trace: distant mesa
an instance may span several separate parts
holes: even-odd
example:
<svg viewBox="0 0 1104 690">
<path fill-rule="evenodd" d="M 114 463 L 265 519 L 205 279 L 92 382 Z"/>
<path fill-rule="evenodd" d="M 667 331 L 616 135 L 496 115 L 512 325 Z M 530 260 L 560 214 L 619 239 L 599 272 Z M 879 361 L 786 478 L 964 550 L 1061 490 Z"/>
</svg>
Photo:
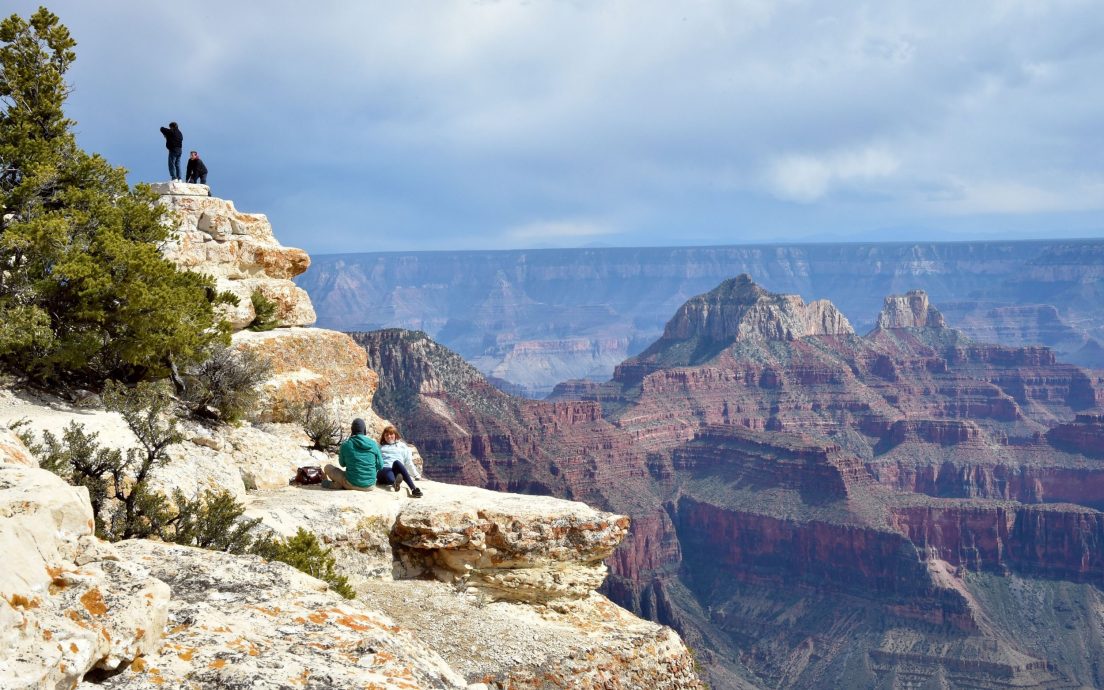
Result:
<svg viewBox="0 0 1104 690">
<path fill-rule="evenodd" d="M 903 295 L 891 295 L 886 297 L 876 324 L 876 329 L 931 328 L 945 328 L 946 324 L 943 316 L 929 301 L 928 295 L 922 290 L 912 290 Z"/>
<path fill-rule="evenodd" d="M 800 296 L 771 293 L 755 283 L 749 275 L 742 274 L 734 278 L 727 280 L 711 291 L 688 300 L 666 326 L 663 338 L 669 340 L 683 340 L 693 337 L 703 337 L 717 342 L 752 340 L 792 340 L 803 337 L 822 335 L 854 335 L 855 331 L 845 316 L 829 300 L 816 300 L 806 305 Z"/>
</svg>

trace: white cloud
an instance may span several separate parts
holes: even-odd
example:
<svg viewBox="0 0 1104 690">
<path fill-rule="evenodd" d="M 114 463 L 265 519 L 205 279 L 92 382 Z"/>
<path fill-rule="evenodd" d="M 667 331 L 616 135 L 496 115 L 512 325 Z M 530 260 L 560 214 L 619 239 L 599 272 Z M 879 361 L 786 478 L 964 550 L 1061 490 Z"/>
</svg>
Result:
<svg viewBox="0 0 1104 690">
<path fill-rule="evenodd" d="M 567 240 L 578 240 L 615 234 L 617 230 L 604 224 L 587 220 L 562 220 L 558 221 L 538 221 L 511 228 L 504 234 L 509 240 L 522 243 L 540 242 L 555 243 Z"/>
<path fill-rule="evenodd" d="M 948 198 L 936 199 L 933 205 L 939 212 L 952 215 L 995 214 L 1024 214 L 1059 213 L 1100 210 L 1104 209 L 1104 179 L 1084 180 L 1060 185 L 1037 185 L 1014 180 L 983 180 L 967 182 L 957 181 L 950 186 L 956 192 Z"/>
<path fill-rule="evenodd" d="M 781 199 L 805 203 L 817 201 L 825 197 L 833 187 L 870 182 L 893 175 L 899 169 L 899 161 L 891 153 L 879 148 L 871 147 L 857 150 L 836 152 L 820 156 L 800 154 L 791 154 L 780 156 L 770 163 L 766 174 L 768 187 Z"/>
</svg>

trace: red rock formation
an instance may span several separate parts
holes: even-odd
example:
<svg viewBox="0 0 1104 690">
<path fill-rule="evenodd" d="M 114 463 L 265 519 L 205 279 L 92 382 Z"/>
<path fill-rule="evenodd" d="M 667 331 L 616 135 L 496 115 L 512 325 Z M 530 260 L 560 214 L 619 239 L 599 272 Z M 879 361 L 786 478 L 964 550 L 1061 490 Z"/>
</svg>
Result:
<svg viewBox="0 0 1104 690">
<path fill-rule="evenodd" d="M 1046 348 L 1006 348 L 975 344 L 948 328 L 921 292 L 890 300 L 880 327 L 864 338 L 839 328 L 828 334 L 799 335 L 803 304 L 737 280 L 686 304 L 656 344 L 620 365 L 608 384 L 563 384 L 549 402 L 522 401 L 493 390 L 473 370 L 426 339 L 391 330 L 357 337 L 382 377 L 376 403 L 419 444 L 430 476 L 491 487 L 561 495 L 632 516 L 631 535 L 612 557 L 608 592 L 623 605 L 677 627 L 685 637 L 715 651 L 715 665 L 738 657 L 776 684 L 785 685 L 782 669 L 807 639 L 823 660 L 808 666 L 826 674 L 844 651 L 825 642 L 846 612 L 834 610 L 833 592 L 858 599 L 873 620 L 892 620 L 917 635 L 964 636 L 986 649 L 1005 650 L 1018 632 L 1000 626 L 970 592 L 958 570 L 1101 584 L 1104 580 L 1104 530 L 1100 512 L 1104 470 L 1093 455 L 1100 419 L 1074 416 L 1097 401 L 1096 385 L 1082 370 L 1058 363 Z M 875 640 L 872 623 L 849 619 L 848 626 L 864 651 L 882 650 L 876 664 L 912 663 Z M 969 667 L 973 647 L 949 645 L 922 652 L 944 668 Z M 798 634 L 792 616 L 749 602 L 765 592 L 783 596 L 803 613 Z M 1035 670 L 1035 657 L 991 662 L 1013 675 Z M 820 686 L 847 683 L 832 675 L 816 677 Z M 392 376 L 390 362 L 405 368 Z"/>
</svg>

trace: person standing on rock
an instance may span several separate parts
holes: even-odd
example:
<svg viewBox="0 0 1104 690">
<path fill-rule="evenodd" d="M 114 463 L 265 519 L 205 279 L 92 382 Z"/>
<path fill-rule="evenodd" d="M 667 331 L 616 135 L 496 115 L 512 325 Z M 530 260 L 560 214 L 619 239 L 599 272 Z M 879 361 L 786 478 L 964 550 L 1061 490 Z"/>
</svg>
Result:
<svg viewBox="0 0 1104 690">
<path fill-rule="evenodd" d="M 363 419 L 357 417 L 352 424 L 350 438 L 343 443 L 339 451 L 339 463 L 345 470 L 328 463 L 323 470 L 335 488 L 364 491 L 371 491 L 377 483 L 398 487 L 404 479 L 410 487 L 415 486 L 408 472 L 401 462 L 385 468 L 377 442 L 366 436 L 366 425 Z M 414 487 L 411 493 L 412 497 L 421 497 L 421 491 Z"/>
<path fill-rule="evenodd" d="M 193 150 L 190 155 L 186 168 L 186 182 L 191 183 L 207 184 L 206 180 L 208 172 L 207 168 L 199 156 L 198 152 Z"/>
<path fill-rule="evenodd" d="M 168 150 L 168 165 L 171 181 L 178 181 L 181 179 L 180 172 L 180 160 L 182 153 L 182 148 L 183 136 L 176 122 L 170 122 L 168 128 L 164 127 L 159 128 L 165 139 L 166 147 Z"/>
<path fill-rule="evenodd" d="M 414 485 L 411 475 L 415 479 L 422 479 L 414 462 L 412 449 L 401 438 L 397 429 L 393 426 L 387 426 L 381 434 L 379 443 L 384 467 L 390 466 L 393 476 L 392 484 L 395 491 L 399 491 L 402 481 L 406 481 L 413 497 L 419 497 L 423 494 L 420 489 Z"/>
</svg>

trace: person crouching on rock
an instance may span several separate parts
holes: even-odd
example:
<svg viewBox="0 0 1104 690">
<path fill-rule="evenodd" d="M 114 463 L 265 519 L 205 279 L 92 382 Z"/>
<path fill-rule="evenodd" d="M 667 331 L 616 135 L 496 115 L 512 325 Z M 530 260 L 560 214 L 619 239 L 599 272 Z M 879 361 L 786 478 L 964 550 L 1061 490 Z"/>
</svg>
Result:
<svg viewBox="0 0 1104 690">
<path fill-rule="evenodd" d="M 384 468 L 379 447 L 374 440 L 366 436 L 366 425 L 363 419 L 357 418 L 352 423 L 350 438 L 343 443 L 339 451 L 339 463 L 345 470 L 328 463 L 323 470 L 335 487 L 342 489 L 365 491 L 371 491 L 377 483 L 397 486 L 402 479 L 396 479 L 396 468 Z M 413 481 L 409 479 L 406 468 L 399 463 L 398 473 L 413 487 Z M 422 492 L 415 490 L 414 497 L 420 497 Z"/>
<path fill-rule="evenodd" d="M 393 426 L 387 426 L 381 434 L 379 443 L 384 467 L 390 466 L 395 476 L 393 483 L 394 490 L 398 491 L 404 479 L 410 488 L 412 497 L 422 497 L 421 489 L 414 485 L 411 475 L 416 479 L 422 479 L 414 462 L 411 448 L 403 442 L 397 429 Z"/>
</svg>

